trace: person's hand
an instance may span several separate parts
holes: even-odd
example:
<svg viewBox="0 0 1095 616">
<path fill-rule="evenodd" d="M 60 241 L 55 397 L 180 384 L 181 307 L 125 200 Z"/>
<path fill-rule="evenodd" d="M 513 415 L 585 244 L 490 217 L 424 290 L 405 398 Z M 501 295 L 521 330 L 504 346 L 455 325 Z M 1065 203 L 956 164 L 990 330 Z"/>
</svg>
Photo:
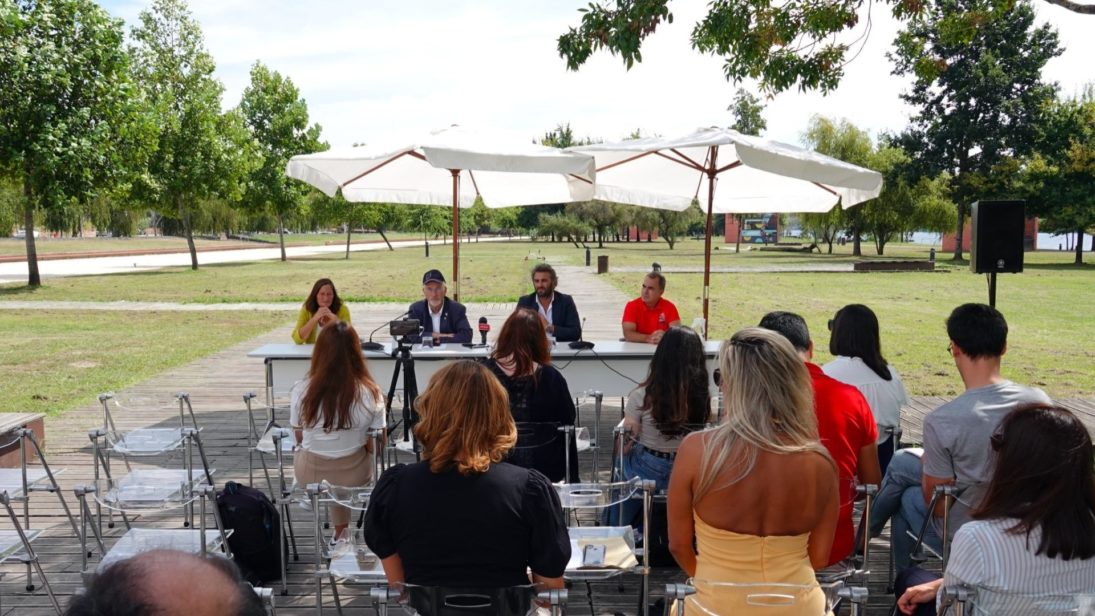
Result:
<svg viewBox="0 0 1095 616">
<path fill-rule="evenodd" d="M 910 587 L 904 592 L 898 600 L 898 609 L 904 614 L 910 616 L 914 613 L 918 605 L 930 602 L 936 599 L 937 592 L 942 581 L 941 579 L 933 582 Z"/>
<path fill-rule="evenodd" d="M 651 344 L 658 344 L 664 335 L 665 332 L 661 330 L 658 330 L 649 335 L 646 341 Z"/>
<path fill-rule="evenodd" d="M 317 322 L 321 327 L 325 327 L 330 323 L 338 322 L 338 316 L 332 313 L 328 307 L 320 307 L 316 312 L 315 317 Z"/>
</svg>

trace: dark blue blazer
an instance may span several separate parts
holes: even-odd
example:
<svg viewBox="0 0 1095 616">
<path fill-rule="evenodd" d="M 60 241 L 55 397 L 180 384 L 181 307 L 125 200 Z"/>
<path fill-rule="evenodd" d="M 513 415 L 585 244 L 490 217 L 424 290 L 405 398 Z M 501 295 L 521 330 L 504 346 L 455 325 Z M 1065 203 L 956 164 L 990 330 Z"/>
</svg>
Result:
<svg viewBox="0 0 1095 616">
<path fill-rule="evenodd" d="M 464 343 L 472 341 L 472 329 L 466 316 L 466 308 L 461 304 L 445 297 L 442 309 L 439 333 L 448 333 L 455 334 L 452 338 L 446 339 L 442 342 Z M 427 301 L 423 299 L 410 305 L 407 318 L 420 320 L 423 329 L 422 336 L 408 336 L 412 343 L 419 343 L 422 337 L 427 337 L 433 333 L 433 325 Z"/>
<path fill-rule="evenodd" d="M 575 341 L 581 339 L 582 330 L 581 323 L 573 298 L 569 295 L 555 291 L 552 309 L 552 318 L 555 329 L 555 340 L 562 342 Z M 538 302 L 535 292 L 529 295 L 520 297 L 517 303 L 517 308 L 527 308 L 538 313 Z"/>
</svg>

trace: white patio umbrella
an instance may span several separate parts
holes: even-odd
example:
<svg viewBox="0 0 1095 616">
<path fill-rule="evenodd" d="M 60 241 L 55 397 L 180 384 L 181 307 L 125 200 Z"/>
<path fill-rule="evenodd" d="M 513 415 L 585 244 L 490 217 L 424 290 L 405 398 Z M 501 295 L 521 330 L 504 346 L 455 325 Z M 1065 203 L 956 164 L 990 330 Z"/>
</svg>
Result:
<svg viewBox="0 0 1095 616">
<path fill-rule="evenodd" d="M 703 303 L 703 318 L 708 323 L 712 221 L 713 213 L 824 212 L 839 203 L 846 207 L 877 197 L 883 187 L 880 173 L 802 148 L 758 137 L 743 135 L 734 130 L 712 127 L 674 138 L 654 137 L 570 148 L 566 151 L 593 155 L 596 159 L 596 198 L 607 201 L 680 211 L 686 209 L 706 187 L 707 201 Z M 716 184 L 722 176 L 731 184 L 716 192 Z"/>
<path fill-rule="evenodd" d="M 529 140 L 454 126 L 393 147 L 368 146 L 338 149 L 292 157 L 286 167 L 286 175 L 305 182 L 333 197 L 340 188 L 347 201 L 451 206 L 453 219 L 453 267 L 454 299 L 459 299 L 459 208 L 471 207 L 477 195 L 490 208 L 572 202 L 592 199 L 595 178 L 594 161 L 591 155 L 573 153 L 534 144 Z"/>
</svg>

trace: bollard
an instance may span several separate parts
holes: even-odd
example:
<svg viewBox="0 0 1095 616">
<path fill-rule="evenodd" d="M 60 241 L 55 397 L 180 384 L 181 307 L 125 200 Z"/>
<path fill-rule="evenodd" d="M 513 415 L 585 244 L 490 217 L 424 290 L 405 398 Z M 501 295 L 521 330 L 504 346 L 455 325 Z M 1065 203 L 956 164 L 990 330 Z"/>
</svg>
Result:
<svg viewBox="0 0 1095 616">
<path fill-rule="evenodd" d="M 606 255 L 599 255 L 597 259 L 597 274 L 603 274 L 608 273 L 609 267 L 609 257 Z"/>
<path fill-rule="evenodd" d="M 591 253 L 590 249 L 586 246 L 585 253 L 585 264 L 588 268 L 591 264 Z"/>
<path fill-rule="evenodd" d="M 429 256 L 430 250 L 430 246 L 428 241 L 426 241 L 425 244 L 425 256 L 427 259 L 430 255 Z"/>
<path fill-rule="evenodd" d="M 930 249 L 929 254 L 929 261 L 933 263 L 936 261 L 936 251 L 934 247 Z"/>
</svg>

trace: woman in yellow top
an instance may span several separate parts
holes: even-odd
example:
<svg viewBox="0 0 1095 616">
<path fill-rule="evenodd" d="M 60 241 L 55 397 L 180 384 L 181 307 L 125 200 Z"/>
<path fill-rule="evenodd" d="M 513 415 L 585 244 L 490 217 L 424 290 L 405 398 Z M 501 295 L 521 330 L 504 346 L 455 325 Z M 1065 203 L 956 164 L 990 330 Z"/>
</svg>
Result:
<svg viewBox="0 0 1095 616">
<path fill-rule="evenodd" d="M 720 350 L 721 386 L 724 396 L 725 420 L 717 427 L 688 435 L 679 446 L 668 490 L 669 549 L 684 571 L 693 578 L 698 593 L 687 598 L 687 609 L 696 613 L 777 616 L 820 616 L 826 612 L 824 595 L 816 583 L 814 569 L 826 566 L 838 518 L 838 474 L 832 459 L 818 438 L 810 377 L 803 362 L 789 342 L 777 332 L 750 327 L 735 334 Z"/>
<path fill-rule="evenodd" d="M 327 278 L 322 278 L 316 281 L 298 316 L 297 322 L 291 335 L 296 344 L 315 343 L 319 329 L 341 321 L 350 324 L 351 320 L 348 308 L 340 299 L 332 281 Z"/>
</svg>

